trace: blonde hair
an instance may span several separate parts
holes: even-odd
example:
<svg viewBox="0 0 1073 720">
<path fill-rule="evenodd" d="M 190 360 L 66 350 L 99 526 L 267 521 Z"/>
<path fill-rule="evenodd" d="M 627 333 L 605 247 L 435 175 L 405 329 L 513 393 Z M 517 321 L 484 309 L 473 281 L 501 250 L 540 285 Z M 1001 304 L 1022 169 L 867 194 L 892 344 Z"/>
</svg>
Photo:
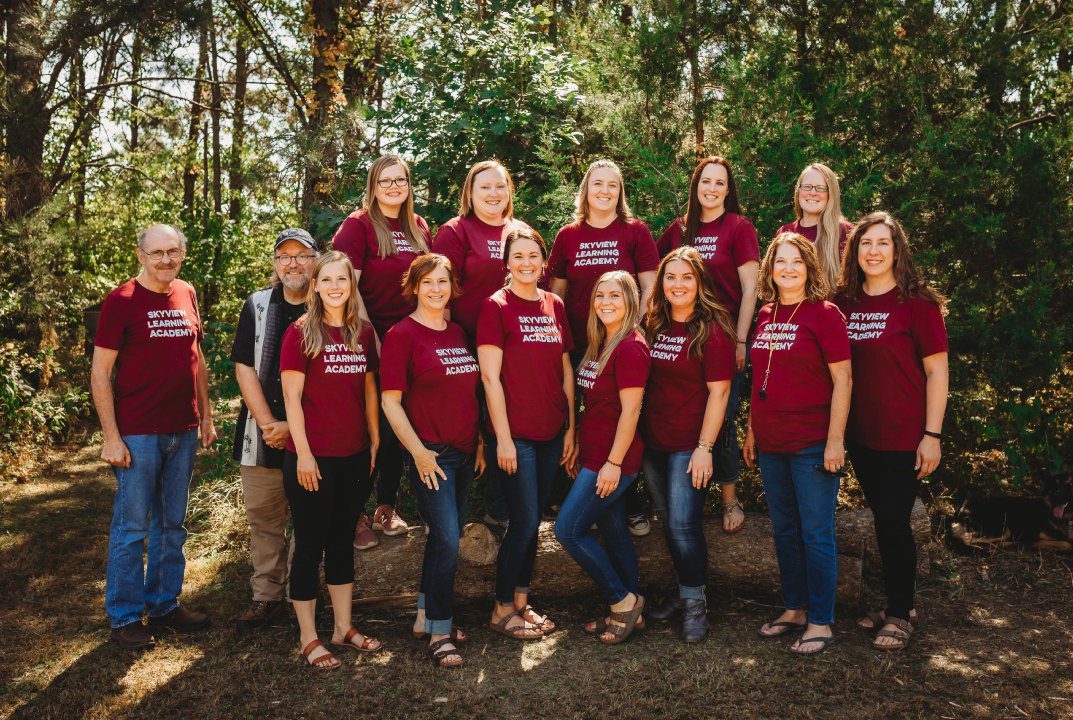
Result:
<svg viewBox="0 0 1073 720">
<path fill-rule="evenodd" d="M 774 264 L 779 245 L 788 244 L 797 249 L 806 266 L 805 300 L 818 301 L 827 299 L 829 291 L 826 278 L 821 269 L 815 246 L 805 237 L 797 233 L 783 232 L 778 235 L 769 246 L 760 265 L 758 281 L 758 297 L 765 302 L 779 302 L 779 290 L 774 281 Z"/>
<path fill-rule="evenodd" d="M 505 220 L 513 217 L 513 207 L 514 185 L 510 173 L 502 163 L 494 159 L 476 162 L 469 170 L 464 184 L 461 190 L 458 216 L 465 217 L 473 213 L 472 194 L 472 188 L 478 174 L 486 170 L 495 169 L 501 171 L 506 181 L 508 192 L 507 206 L 503 216 Z"/>
<path fill-rule="evenodd" d="M 588 167 L 581 181 L 575 197 L 575 216 L 578 221 L 583 222 L 587 219 L 589 212 L 589 206 L 587 196 L 587 189 L 590 178 L 593 172 L 599 169 L 611 169 L 617 176 L 620 186 L 616 209 L 619 218 L 627 221 L 632 220 L 634 216 L 627 202 L 625 186 L 622 172 L 619 166 L 611 160 L 603 159 L 592 162 Z"/>
<path fill-rule="evenodd" d="M 588 347 L 582 361 L 582 366 L 591 361 L 597 361 L 596 375 L 600 374 L 619 343 L 635 331 L 640 315 L 640 304 L 638 286 L 632 275 L 626 271 L 616 270 L 603 273 L 594 286 L 590 298 L 590 309 L 587 324 Z M 596 294 L 601 284 L 607 282 L 616 282 L 623 294 L 626 307 L 626 314 L 618 331 L 608 339 L 605 324 L 598 318 L 594 308 Z"/>
<path fill-rule="evenodd" d="M 362 207 L 368 213 L 377 238 L 379 258 L 397 255 L 397 251 L 388 219 L 383 214 L 375 197 L 376 187 L 382 173 L 391 166 L 398 165 L 403 168 L 408 184 L 408 194 L 398 218 L 404 236 L 409 243 L 420 254 L 428 252 L 428 247 L 422 232 L 417 224 L 414 209 L 412 181 L 410 167 L 399 155 L 389 154 L 382 156 L 373 162 L 368 171 L 366 188 Z"/>
<path fill-rule="evenodd" d="M 841 256 L 839 249 L 841 234 L 841 223 L 845 222 L 840 205 L 840 188 L 838 178 L 834 171 L 824 164 L 818 162 L 807 165 L 799 176 L 794 188 L 794 211 L 796 219 L 800 221 L 804 215 L 800 201 L 800 186 L 806 173 L 815 171 L 821 174 L 828 188 L 828 200 L 817 227 L 816 250 L 822 272 L 828 287 L 833 288 L 837 286 L 841 269 Z"/>
<path fill-rule="evenodd" d="M 304 317 L 304 323 L 300 323 L 302 335 L 302 351 L 309 358 L 315 358 L 330 341 L 330 335 L 324 321 L 324 308 L 322 299 L 316 289 L 316 283 L 320 274 L 326 266 L 332 263 L 342 263 L 351 285 L 350 292 L 343 309 L 343 325 L 341 329 L 345 345 L 354 352 L 362 352 L 360 338 L 365 328 L 360 313 L 360 305 L 357 288 L 353 281 L 354 269 L 347 255 L 337 251 L 331 251 L 320 256 L 315 263 L 313 268 L 306 301 L 307 313 Z"/>
</svg>

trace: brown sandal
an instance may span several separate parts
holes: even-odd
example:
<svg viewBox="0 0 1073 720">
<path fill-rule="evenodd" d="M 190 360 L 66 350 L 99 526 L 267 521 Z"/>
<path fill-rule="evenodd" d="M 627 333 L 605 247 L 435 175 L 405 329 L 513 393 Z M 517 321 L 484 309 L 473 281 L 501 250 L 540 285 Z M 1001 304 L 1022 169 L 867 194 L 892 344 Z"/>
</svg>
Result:
<svg viewBox="0 0 1073 720">
<path fill-rule="evenodd" d="M 430 643 L 428 647 L 428 654 L 432 662 L 438 667 L 443 668 L 458 667 L 464 665 L 464 660 L 457 647 L 453 645 L 451 637 L 446 637 L 437 641 Z M 458 656 L 460 660 L 455 663 L 445 662 L 445 659 L 452 655 Z M 447 644 L 452 644 L 450 650 L 442 647 Z"/>
<path fill-rule="evenodd" d="M 555 630 L 556 624 L 546 615 L 539 615 L 531 605 L 527 604 L 524 608 L 518 609 L 518 613 L 528 622 L 534 625 L 546 635 L 549 634 Z"/>
<path fill-rule="evenodd" d="M 608 617 L 605 616 L 585 623 L 582 627 L 584 632 L 590 635 L 599 635 L 607 630 L 607 623 Z M 646 629 L 646 621 L 643 615 L 637 620 L 634 626 L 634 631 L 642 631 Z"/>
<path fill-rule="evenodd" d="M 544 633 L 540 628 L 524 619 L 518 611 L 513 611 L 497 621 L 489 623 L 490 628 L 497 633 L 516 640 L 537 640 L 543 637 Z M 506 627 L 515 616 L 522 620 L 522 625 L 511 627 Z"/>
<path fill-rule="evenodd" d="M 637 595 L 634 606 L 631 610 L 624 612 L 611 612 L 608 618 L 609 622 L 603 632 L 595 636 L 603 644 L 614 645 L 624 642 L 634 630 L 638 619 L 644 610 L 645 601 L 643 596 Z M 604 639 L 606 632 L 612 635 L 611 639 Z"/>
<path fill-rule="evenodd" d="M 352 644 L 351 639 L 356 635 L 361 633 L 354 627 L 351 627 L 344 636 L 343 641 L 330 641 L 330 645 L 334 647 L 351 649 L 363 652 L 375 653 L 383 648 L 383 643 L 377 639 L 370 636 L 363 636 L 363 641 L 359 644 Z"/>
<path fill-rule="evenodd" d="M 885 611 L 880 610 L 878 611 L 868 611 L 865 616 L 858 619 L 856 624 L 860 630 L 868 632 L 875 632 L 881 628 L 886 624 Z M 910 613 L 909 621 L 912 623 L 917 622 L 919 617 L 915 608 Z M 871 625 L 865 624 L 870 621 Z"/>
<path fill-rule="evenodd" d="M 884 626 L 877 634 L 872 644 L 873 648 L 880 650 L 901 650 L 907 648 L 915 630 L 914 626 L 906 620 L 894 617 L 886 618 Z M 879 643 L 879 638 L 892 638 L 895 642 L 885 643 Z"/>
<path fill-rule="evenodd" d="M 335 656 L 325 648 L 322 642 L 318 639 L 314 639 L 301 650 L 301 654 L 311 668 L 318 670 L 330 670 L 338 668 L 342 665 Z M 310 659 L 310 654 L 319 647 L 323 648 L 327 651 L 315 659 Z"/>
</svg>

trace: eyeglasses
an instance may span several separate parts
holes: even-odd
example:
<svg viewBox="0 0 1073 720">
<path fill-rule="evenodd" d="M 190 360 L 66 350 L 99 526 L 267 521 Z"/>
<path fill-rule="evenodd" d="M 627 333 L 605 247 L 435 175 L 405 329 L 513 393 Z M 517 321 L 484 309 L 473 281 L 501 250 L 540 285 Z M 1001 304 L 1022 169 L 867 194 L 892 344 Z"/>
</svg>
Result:
<svg viewBox="0 0 1073 720">
<path fill-rule="evenodd" d="M 316 255 L 310 254 L 288 255 L 281 254 L 275 256 L 275 261 L 284 266 L 288 266 L 295 262 L 302 267 L 316 258 Z"/>
<path fill-rule="evenodd" d="M 185 250 L 181 248 L 175 248 L 167 250 L 159 250 L 148 252 L 139 247 L 139 251 L 154 262 L 160 262 L 166 257 L 170 260 L 176 261 L 184 258 L 185 254 Z"/>
<path fill-rule="evenodd" d="M 808 192 L 826 193 L 828 190 L 828 185 L 823 185 L 803 184 L 798 186 L 799 191 Z"/>
<path fill-rule="evenodd" d="M 384 190 L 393 186 L 404 187 L 408 186 L 409 181 L 405 176 L 392 179 L 386 178 L 382 178 L 377 181 L 377 185 Z"/>
</svg>

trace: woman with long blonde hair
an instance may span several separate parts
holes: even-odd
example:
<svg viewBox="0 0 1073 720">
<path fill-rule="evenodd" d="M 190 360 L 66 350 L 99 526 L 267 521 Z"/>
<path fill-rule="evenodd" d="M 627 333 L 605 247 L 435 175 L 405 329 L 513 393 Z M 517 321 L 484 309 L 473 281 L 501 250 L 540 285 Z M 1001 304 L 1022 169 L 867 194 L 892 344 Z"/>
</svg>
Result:
<svg viewBox="0 0 1073 720">
<path fill-rule="evenodd" d="M 333 249 L 346 253 L 354 267 L 357 287 L 369 319 L 381 340 L 392 326 L 409 314 L 412 308 L 400 291 L 401 278 L 414 259 L 428 252 L 430 244 L 429 228 L 423 218 L 415 213 L 410 166 L 399 155 L 387 154 L 375 160 L 369 167 L 362 208 L 345 218 L 333 237 Z M 354 541 L 355 547 L 361 550 L 375 546 L 379 542 L 370 527 L 392 537 L 407 532 L 408 524 L 396 511 L 404 453 L 382 412 L 380 418 L 381 442 L 377 459 L 376 488 L 376 508 L 371 519 L 363 515 L 359 521 Z"/>
<path fill-rule="evenodd" d="M 840 273 L 842 256 L 852 225 L 842 216 L 839 180 L 835 172 L 824 163 L 814 162 L 805 167 L 797 179 L 794 190 L 794 208 L 795 220 L 781 227 L 777 234 L 788 232 L 797 233 L 814 243 L 818 260 L 826 283 L 831 293 L 837 288 Z"/>
<path fill-rule="evenodd" d="M 556 518 L 555 533 L 558 541 L 600 587 L 611 612 L 588 627 L 602 643 L 619 644 L 638 626 L 645 600 L 638 592 L 637 557 L 626 524 L 624 494 L 634 482 L 641 465 L 643 446 L 637 431 L 643 393 L 648 379 L 650 361 L 647 343 L 637 328 L 640 315 L 640 297 L 632 274 L 619 270 L 602 274 L 592 290 L 591 309 L 587 324 L 588 346 L 577 371 L 577 403 L 580 414 L 578 426 L 579 448 L 573 485 Z M 599 525 L 604 541 L 603 546 L 587 533 L 594 521 Z"/>
<path fill-rule="evenodd" d="M 706 597 L 707 551 L 703 522 L 708 490 L 713 474 L 713 451 L 722 432 L 732 379 L 735 375 L 735 329 L 728 311 L 717 301 L 712 282 L 697 249 L 687 245 L 670 252 L 661 262 L 644 327 L 651 350 L 651 370 L 646 392 L 648 398 L 642 413 L 642 431 L 645 442 L 644 461 L 646 484 L 664 524 L 667 542 L 679 581 L 679 590 L 650 617 L 663 620 L 680 611 L 683 615 L 682 634 L 684 642 L 698 642 L 707 635 Z"/>
<path fill-rule="evenodd" d="M 350 625 L 354 575 L 353 540 L 358 516 L 371 490 L 370 480 L 379 439 L 379 407 L 375 374 L 379 366 L 372 327 L 360 317 L 352 264 L 343 253 L 329 251 L 314 263 L 307 314 L 287 328 L 280 349 L 281 380 L 289 430 L 283 467 L 284 487 L 291 509 L 295 548 L 290 575 L 290 596 L 299 625 L 302 656 L 316 669 L 334 669 L 341 664 L 318 640 L 315 621 L 315 605 L 319 590 L 319 571 L 322 559 L 335 622 L 331 646 L 370 652 L 381 649 L 380 641 L 363 635 Z"/>
</svg>

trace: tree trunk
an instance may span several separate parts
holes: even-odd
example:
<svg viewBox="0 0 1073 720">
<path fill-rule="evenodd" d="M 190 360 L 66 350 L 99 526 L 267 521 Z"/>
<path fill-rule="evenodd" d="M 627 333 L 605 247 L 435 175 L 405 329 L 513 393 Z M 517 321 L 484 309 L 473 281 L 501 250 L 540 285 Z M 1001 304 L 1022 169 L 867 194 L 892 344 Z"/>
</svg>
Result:
<svg viewBox="0 0 1073 720">
<path fill-rule="evenodd" d="M 695 142 L 695 153 L 698 160 L 706 155 L 705 146 L 705 135 L 703 93 L 699 63 L 698 48 L 691 44 L 688 48 L 688 57 L 690 69 L 690 80 Z"/>
<path fill-rule="evenodd" d="M 308 106 L 309 118 L 308 137 L 311 144 L 311 152 L 307 163 L 301 207 L 302 220 L 308 220 L 313 205 L 327 205 L 331 197 L 337 164 L 336 144 L 331 133 L 331 120 L 342 101 L 341 68 L 343 63 L 342 50 L 339 34 L 339 0 L 310 0 L 310 11 L 313 41 L 312 46 L 312 90 Z"/>
<path fill-rule="evenodd" d="M 248 49 L 240 31 L 235 44 L 235 88 L 233 112 L 231 153 L 229 160 L 229 217 L 233 220 L 237 220 L 241 213 L 244 184 L 242 155 L 244 147 L 245 133 L 246 94 L 248 73 Z"/>
<path fill-rule="evenodd" d="M 51 117 L 41 80 L 45 51 L 44 45 L 45 37 L 38 25 L 41 0 L 10 0 L 7 4 L 7 30 L 4 63 L 6 90 L 3 106 L 4 129 L 3 206 L 3 216 L 7 221 L 21 218 L 41 205 L 47 197 L 47 185 L 44 168 L 44 148 Z"/>
<path fill-rule="evenodd" d="M 202 22 L 199 32 L 198 62 L 195 76 L 185 155 L 185 164 L 183 176 L 183 203 L 189 217 L 193 219 L 197 179 L 202 170 L 199 166 L 198 155 L 200 150 L 199 135 L 205 97 L 204 77 L 208 60 L 207 53 L 208 37 L 206 23 Z"/>
<path fill-rule="evenodd" d="M 136 83 L 131 85 L 130 94 L 130 135 L 129 148 L 131 153 L 136 153 L 139 148 L 140 139 L 139 134 L 139 115 L 140 87 Z M 143 52 L 143 43 L 141 34 L 135 29 L 133 33 L 131 56 L 131 79 L 140 78 Z"/>
<path fill-rule="evenodd" d="M 222 160 L 221 153 L 220 132 L 222 101 L 222 88 L 219 73 L 219 52 L 217 40 L 216 21 L 212 0 L 206 0 L 206 6 L 208 14 L 207 21 L 209 28 L 209 49 L 211 61 L 211 78 L 212 82 L 210 87 L 211 99 L 210 113 L 212 132 L 212 187 L 213 209 L 217 215 L 222 214 Z"/>
</svg>

